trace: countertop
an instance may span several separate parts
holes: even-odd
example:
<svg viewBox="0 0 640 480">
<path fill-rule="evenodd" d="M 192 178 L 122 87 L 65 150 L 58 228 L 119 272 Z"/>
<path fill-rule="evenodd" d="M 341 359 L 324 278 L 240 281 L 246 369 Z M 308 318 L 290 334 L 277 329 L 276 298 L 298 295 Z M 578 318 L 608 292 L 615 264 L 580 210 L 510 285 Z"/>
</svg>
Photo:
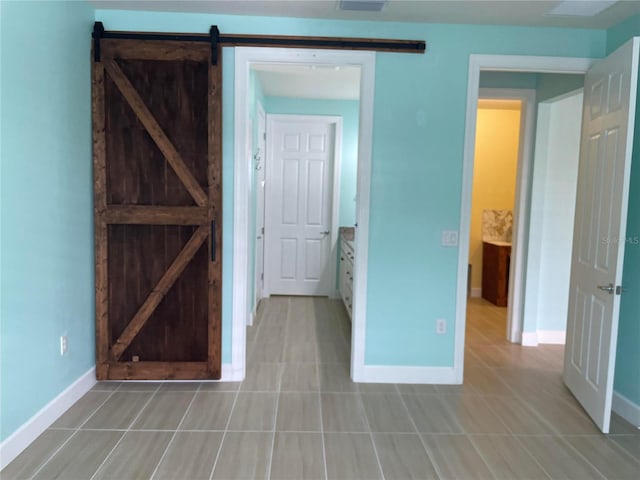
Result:
<svg viewBox="0 0 640 480">
<path fill-rule="evenodd" d="M 342 226 L 344 227 L 339 227 L 339 235 L 347 241 L 352 242 L 354 239 L 355 232 L 355 228 L 354 227 L 350 227 Z"/>
<path fill-rule="evenodd" d="M 511 247 L 512 243 L 510 242 L 495 240 L 483 240 L 484 243 L 493 244 L 491 245 L 506 247 L 506 246 Z"/>
</svg>

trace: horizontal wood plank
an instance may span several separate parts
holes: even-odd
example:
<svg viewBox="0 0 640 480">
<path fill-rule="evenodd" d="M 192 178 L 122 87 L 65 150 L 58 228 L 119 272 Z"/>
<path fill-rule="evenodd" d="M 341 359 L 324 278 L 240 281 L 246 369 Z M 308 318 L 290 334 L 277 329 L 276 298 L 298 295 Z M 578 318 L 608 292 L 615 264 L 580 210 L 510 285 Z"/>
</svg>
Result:
<svg viewBox="0 0 640 480">
<path fill-rule="evenodd" d="M 140 96 L 135 88 L 114 60 L 105 59 L 103 63 L 107 72 L 131 107 L 150 135 L 198 206 L 207 206 L 207 195 L 189 170 L 181 156 Z"/>
<path fill-rule="evenodd" d="M 137 362 L 113 362 L 109 364 L 107 376 L 108 380 L 199 380 L 214 379 L 208 368 L 207 362 L 148 362 L 141 361 Z"/>
<path fill-rule="evenodd" d="M 105 214 L 105 219 L 107 224 L 129 224 L 152 225 L 205 225 L 209 223 L 209 213 L 207 207 L 176 207 L 154 206 L 112 206 L 107 207 Z"/>
<path fill-rule="evenodd" d="M 123 39 L 101 39 L 101 47 L 103 58 L 119 58 L 133 60 L 196 61 L 197 62 L 209 60 L 211 48 L 209 43 L 200 43 L 185 41 L 156 41 L 152 40 L 146 41 Z"/>
<path fill-rule="evenodd" d="M 148 296 L 144 302 L 120 336 L 113 345 L 111 349 L 111 361 L 117 361 L 128 347 L 158 306 L 168 291 L 170 289 L 204 242 L 209 237 L 209 227 L 201 226 L 194 233 L 185 246 L 172 263 Z"/>
</svg>

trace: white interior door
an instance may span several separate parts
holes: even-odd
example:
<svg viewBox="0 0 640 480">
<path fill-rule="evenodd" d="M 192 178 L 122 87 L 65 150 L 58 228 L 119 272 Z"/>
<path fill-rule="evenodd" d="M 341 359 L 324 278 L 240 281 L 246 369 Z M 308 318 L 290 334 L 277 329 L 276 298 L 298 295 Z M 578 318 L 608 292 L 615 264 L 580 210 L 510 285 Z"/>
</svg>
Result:
<svg viewBox="0 0 640 480">
<path fill-rule="evenodd" d="M 254 305 L 257 305 L 260 298 L 264 297 L 264 253 L 265 241 L 264 237 L 265 229 L 265 190 L 266 152 L 266 116 L 263 107 L 258 102 L 257 107 L 257 149 L 255 155 L 254 167 L 256 168 L 256 239 L 255 266 L 255 300 Z"/>
<path fill-rule="evenodd" d="M 585 77 L 584 101 L 571 274 L 564 370 L 565 383 L 602 431 L 608 434 L 612 399 L 622 271 L 625 241 L 627 208 L 638 71 L 639 38 L 635 38 L 592 67 Z"/>
<path fill-rule="evenodd" d="M 268 288 L 270 294 L 305 295 L 330 295 L 332 285 L 331 276 L 335 269 L 331 263 L 331 243 L 333 164 L 335 135 L 335 124 L 327 118 L 308 116 L 279 116 L 268 116 L 268 146 L 269 152 L 267 165 L 268 205 L 266 234 L 267 238 Z"/>
</svg>

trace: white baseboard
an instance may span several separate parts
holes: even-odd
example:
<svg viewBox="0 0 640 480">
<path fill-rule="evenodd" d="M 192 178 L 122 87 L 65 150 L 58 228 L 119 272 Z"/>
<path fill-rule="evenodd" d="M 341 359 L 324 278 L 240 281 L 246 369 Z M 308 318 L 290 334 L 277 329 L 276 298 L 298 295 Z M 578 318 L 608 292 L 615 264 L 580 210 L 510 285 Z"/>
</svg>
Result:
<svg viewBox="0 0 640 480">
<path fill-rule="evenodd" d="M 612 410 L 633 425 L 640 429 L 640 406 L 634 403 L 624 396 L 615 391 L 613 393 Z"/>
<path fill-rule="evenodd" d="M 521 342 L 522 346 L 537 346 L 538 344 L 538 332 L 522 332 L 521 338 Z"/>
<path fill-rule="evenodd" d="M 232 364 L 222 364 L 221 377 L 220 381 L 227 382 L 238 382 L 244 380 L 244 370 L 237 368 Z"/>
<path fill-rule="evenodd" d="M 482 296 L 482 289 L 480 288 L 475 287 L 470 289 L 470 296 L 473 298 L 481 298 Z"/>
<path fill-rule="evenodd" d="M 538 330 L 537 334 L 538 336 L 538 343 L 543 344 L 555 344 L 564 345 L 566 342 L 566 330 Z"/>
<path fill-rule="evenodd" d="M 523 332 L 521 344 L 524 346 L 537 346 L 540 344 L 553 344 L 564 345 L 566 338 L 566 331 L 546 330 L 539 330 L 532 332 Z"/>
<path fill-rule="evenodd" d="M 96 384 L 95 367 L 92 367 L 62 392 L 41 409 L 0 444 L 0 470 L 2 469 L 12 461 L 29 445 L 64 413 Z"/>
<path fill-rule="evenodd" d="M 422 367 L 400 366 L 379 366 L 365 365 L 358 375 L 354 375 L 354 381 L 365 383 L 396 383 L 419 384 L 457 384 L 454 367 Z"/>
</svg>

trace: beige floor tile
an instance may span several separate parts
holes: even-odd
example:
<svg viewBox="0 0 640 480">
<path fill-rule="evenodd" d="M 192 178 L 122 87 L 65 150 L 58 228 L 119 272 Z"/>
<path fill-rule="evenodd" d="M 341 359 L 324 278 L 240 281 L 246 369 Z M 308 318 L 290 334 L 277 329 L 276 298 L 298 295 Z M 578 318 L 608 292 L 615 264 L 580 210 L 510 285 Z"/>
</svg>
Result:
<svg viewBox="0 0 640 480">
<path fill-rule="evenodd" d="M 181 430 L 225 430 L 237 393 L 233 392 L 198 392 L 181 426 Z"/>
<path fill-rule="evenodd" d="M 280 387 L 283 364 L 279 363 L 253 363 L 247 367 L 245 378 L 240 388 L 243 391 L 278 391 Z"/>
<path fill-rule="evenodd" d="M 631 424 L 623 418 L 616 414 L 617 413 L 612 412 L 610 422 L 610 427 L 609 434 L 616 434 L 635 435 L 640 436 L 640 428 L 637 427 Z"/>
<path fill-rule="evenodd" d="M 164 391 L 173 392 L 194 392 L 198 391 L 200 386 L 200 382 L 194 382 L 172 381 L 163 382 L 158 392 L 166 392 Z"/>
<path fill-rule="evenodd" d="M 225 434 L 213 475 L 213 480 L 243 480 L 252 479 L 259 480 L 268 478 L 268 465 L 273 442 L 273 433 L 253 432 L 229 432 Z"/>
<path fill-rule="evenodd" d="M 89 416 L 97 410 L 101 406 L 111 393 L 107 391 L 89 391 L 73 405 L 60 417 L 51 425 L 51 428 L 77 428 L 85 422 Z"/>
<path fill-rule="evenodd" d="M 557 437 L 547 436 L 517 436 L 518 439 L 526 449 L 538 462 L 551 478 L 556 479 L 603 479 L 604 477 L 566 443 Z"/>
<path fill-rule="evenodd" d="M 573 406 L 561 399 L 552 397 L 540 393 L 536 395 L 530 395 L 525 399 L 526 403 L 530 406 L 559 434 L 595 434 L 600 433 L 599 429 L 575 401 Z"/>
<path fill-rule="evenodd" d="M 4 468 L 0 474 L 0 478 L 4 480 L 15 480 L 31 478 L 37 471 L 59 448 L 74 432 L 70 430 L 46 430 L 18 456 L 8 465 Z"/>
<path fill-rule="evenodd" d="M 528 407 L 525 403 L 516 397 L 496 396 L 487 396 L 482 399 L 490 410 L 503 422 L 511 433 L 518 434 L 551 434 L 552 430 L 549 425 L 545 422 Z"/>
<path fill-rule="evenodd" d="M 155 480 L 175 480 L 179 479 L 198 480 L 209 480 L 222 439 L 223 432 L 177 432 L 169 446 L 153 478 Z"/>
<path fill-rule="evenodd" d="M 97 472 L 93 480 L 100 480 L 110 479 L 114 480 L 133 479 L 149 479 L 157 466 L 172 436 L 171 432 L 138 432 L 127 432 L 120 442 Z"/>
<path fill-rule="evenodd" d="M 116 391 L 82 426 L 82 428 L 91 429 L 127 429 L 131 424 L 152 396 L 153 392 L 123 391 Z"/>
<path fill-rule="evenodd" d="M 242 384 L 242 382 L 232 382 L 204 381 L 206 382 L 201 382 L 199 392 L 234 392 L 238 390 Z"/>
<path fill-rule="evenodd" d="M 397 384 L 398 391 L 402 394 L 434 394 L 438 393 L 436 386 L 432 384 Z"/>
<path fill-rule="evenodd" d="M 422 443 L 419 435 L 415 434 L 376 434 L 373 436 L 375 445 L 385 479 L 402 480 L 406 479 L 421 480 L 438 479 L 437 474 Z"/>
<path fill-rule="evenodd" d="M 319 389 L 318 366 L 314 363 L 303 363 L 299 364 L 284 364 L 281 380 L 280 389 L 282 391 L 292 391 L 301 392 L 312 391 L 317 392 Z"/>
<path fill-rule="evenodd" d="M 283 360 L 287 363 L 315 363 L 317 360 L 317 343 L 313 341 L 308 341 L 304 342 L 300 341 L 292 341 L 286 340 L 283 353 Z"/>
<path fill-rule="evenodd" d="M 506 435 L 474 435 L 469 437 L 472 442 L 481 455 L 483 459 L 493 473 L 498 479 L 523 480 L 547 480 L 550 478 L 535 460 L 513 437 Z"/>
<path fill-rule="evenodd" d="M 461 395 L 457 396 L 440 396 L 447 409 L 451 411 L 451 416 L 455 417 L 465 433 L 507 434 L 509 431 L 498 415 L 494 414 L 488 407 L 482 396 L 470 396 Z"/>
<path fill-rule="evenodd" d="M 607 436 L 570 436 L 564 437 L 566 441 L 584 457 L 600 472 L 607 478 L 612 479 L 627 480 L 637 480 L 640 476 L 640 462 L 633 459 L 631 455 L 618 445 L 606 437 Z"/>
<path fill-rule="evenodd" d="M 262 325 L 255 339 L 256 342 L 268 344 L 277 344 L 281 346 L 284 338 L 287 333 L 287 327 L 284 325 L 278 325 L 274 326 L 266 325 Z"/>
<path fill-rule="evenodd" d="M 271 343 L 261 343 L 257 341 L 249 353 L 248 359 L 251 364 L 262 363 L 282 363 L 284 351 L 282 345 Z"/>
<path fill-rule="evenodd" d="M 33 479 L 49 480 L 58 479 L 63 480 L 90 479 L 123 435 L 122 431 L 78 431 L 45 465 Z"/>
<path fill-rule="evenodd" d="M 247 392 L 240 392 L 234 406 L 229 424 L 228 429 L 232 431 L 269 431 L 273 430 L 275 421 L 277 393 Z"/>
<path fill-rule="evenodd" d="M 480 393 L 482 394 L 503 395 L 512 395 L 513 393 L 506 383 L 496 374 L 494 370 L 487 368 L 471 367 L 464 370 L 464 382 L 467 383 Z"/>
<path fill-rule="evenodd" d="M 176 392 L 158 391 L 142 411 L 131 428 L 145 430 L 173 430 L 177 429 L 189 405 L 194 397 L 195 392 Z"/>
<path fill-rule="evenodd" d="M 463 435 L 423 435 L 423 440 L 441 480 L 449 480 L 472 479 L 478 480 L 485 479 L 493 479 L 493 476 L 485 463 L 467 436 Z"/>
<path fill-rule="evenodd" d="M 276 431 L 296 431 L 301 432 L 312 431 L 321 432 L 320 398 L 317 393 L 280 393 L 278 401 L 278 407 L 276 425 Z"/>
<path fill-rule="evenodd" d="M 130 381 L 121 382 L 119 389 L 117 390 L 121 391 L 150 392 L 156 391 L 162 386 L 162 382 L 148 382 L 144 381 L 142 382 Z"/>
<path fill-rule="evenodd" d="M 359 394 L 339 393 L 322 393 L 321 398 L 322 417 L 324 432 L 368 432 L 367 421 Z"/>
<path fill-rule="evenodd" d="M 462 433 L 463 429 L 456 417 L 452 414 L 452 410 L 448 408 L 440 395 L 405 395 L 402 396 L 407 407 L 410 416 L 414 422 L 419 432 L 426 433 Z"/>
<path fill-rule="evenodd" d="M 91 390 L 94 391 L 103 391 L 110 392 L 116 390 L 120 386 L 121 382 L 113 381 L 101 381 L 99 382 L 98 382 L 93 386 Z"/>
<path fill-rule="evenodd" d="M 406 409 L 401 396 L 397 393 L 362 393 L 361 397 L 370 428 L 371 432 L 386 432 L 390 433 L 415 432 L 415 429 Z"/>
<path fill-rule="evenodd" d="M 360 393 L 397 393 L 398 391 L 396 384 L 388 383 L 357 383 L 357 388 Z M 433 388 L 432 384 L 428 386 Z"/>
<path fill-rule="evenodd" d="M 358 389 L 357 384 L 351 381 L 348 365 L 344 364 L 319 364 L 319 374 L 320 390 L 323 392 L 356 392 Z"/>
<path fill-rule="evenodd" d="M 626 451 L 633 457 L 638 461 L 640 461 L 640 437 L 636 436 L 628 436 L 610 435 L 609 438 Z"/>
<path fill-rule="evenodd" d="M 325 441 L 327 476 L 328 480 L 373 480 L 382 478 L 380 469 L 372 442 L 369 434 L 339 433 L 326 433 L 324 437 Z"/>
<path fill-rule="evenodd" d="M 275 436 L 273 456 L 271 466 L 270 480 L 323 480 L 325 476 L 323 445 L 322 433 L 277 432 Z"/>
<path fill-rule="evenodd" d="M 317 346 L 318 358 L 318 363 L 339 363 L 348 364 L 350 359 L 349 350 L 348 346 L 344 343 L 330 342 L 318 342 Z"/>
</svg>

